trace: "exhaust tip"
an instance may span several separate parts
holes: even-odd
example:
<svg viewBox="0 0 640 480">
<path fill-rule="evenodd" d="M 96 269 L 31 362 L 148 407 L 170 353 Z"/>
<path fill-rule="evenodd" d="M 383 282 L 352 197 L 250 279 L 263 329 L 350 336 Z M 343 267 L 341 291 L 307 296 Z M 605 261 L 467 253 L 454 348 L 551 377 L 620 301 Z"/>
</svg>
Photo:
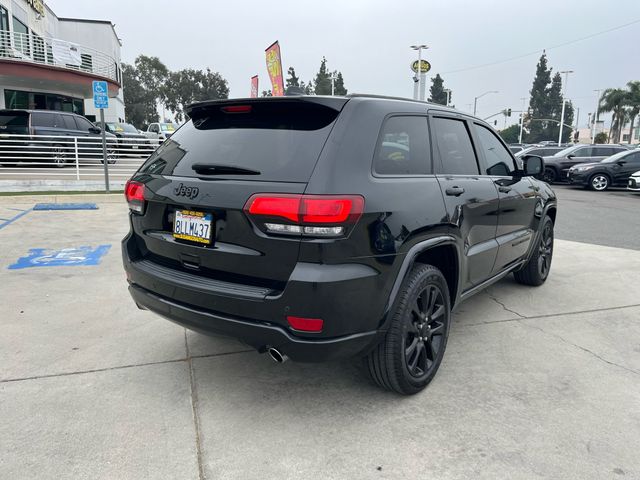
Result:
<svg viewBox="0 0 640 480">
<path fill-rule="evenodd" d="M 270 357 L 277 363 L 281 364 L 287 361 L 288 357 L 284 354 L 282 353 L 278 350 L 272 347 L 269 347 L 267 351 Z"/>
</svg>

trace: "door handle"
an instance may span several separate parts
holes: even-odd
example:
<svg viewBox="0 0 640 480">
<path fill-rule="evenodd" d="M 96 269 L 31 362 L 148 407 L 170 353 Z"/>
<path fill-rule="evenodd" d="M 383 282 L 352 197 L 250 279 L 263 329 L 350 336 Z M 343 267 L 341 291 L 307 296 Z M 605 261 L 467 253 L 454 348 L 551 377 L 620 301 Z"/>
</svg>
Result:
<svg viewBox="0 0 640 480">
<path fill-rule="evenodd" d="M 456 186 L 452 186 L 454 187 L 450 187 L 445 190 L 446 195 L 451 196 L 455 196 L 457 197 L 461 195 L 465 192 L 464 188 Z"/>
<path fill-rule="evenodd" d="M 511 187 L 503 186 L 499 186 L 498 188 L 499 192 L 504 193 L 509 193 L 512 189 Z"/>
</svg>

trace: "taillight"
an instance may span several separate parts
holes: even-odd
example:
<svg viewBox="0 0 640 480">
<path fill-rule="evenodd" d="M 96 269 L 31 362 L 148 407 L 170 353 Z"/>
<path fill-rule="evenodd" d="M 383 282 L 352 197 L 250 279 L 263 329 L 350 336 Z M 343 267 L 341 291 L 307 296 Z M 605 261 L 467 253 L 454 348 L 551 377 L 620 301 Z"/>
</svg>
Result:
<svg viewBox="0 0 640 480">
<path fill-rule="evenodd" d="M 246 203 L 244 209 L 252 218 L 261 220 L 261 224 L 268 233 L 311 236 L 316 237 L 337 237 L 345 235 L 348 226 L 356 223 L 364 211 L 364 197 L 357 195 L 313 195 L 291 194 L 254 194 Z"/>
<path fill-rule="evenodd" d="M 145 185 L 140 182 L 128 180 L 125 186 L 125 196 L 129 206 L 130 210 L 143 215 L 145 206 Z"/>
<path fill-rule="evenodd" d="M 253 110 L 251 105 L 232 105 L 230 106 L 225 106 L 221 107 L 221 110 L 226 113 L 249 113 Z"/>
</svg>

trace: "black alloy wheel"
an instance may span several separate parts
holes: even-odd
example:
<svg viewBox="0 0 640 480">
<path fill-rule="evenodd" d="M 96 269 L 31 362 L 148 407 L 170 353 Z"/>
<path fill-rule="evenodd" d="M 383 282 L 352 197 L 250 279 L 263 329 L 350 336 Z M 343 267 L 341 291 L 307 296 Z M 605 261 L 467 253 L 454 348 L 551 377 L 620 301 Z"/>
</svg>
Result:
<svg viewBox="0 0 640 480">
<path fill-rule="evenodd" d="M 426 376 L 434 365 L 440 351 L 444 344 L 444 336 L 448 320 L 442 291 L 437 285 L 430 284 L 426 286 L 417 297 L 407 318 L 408 323 L 405 338 L 404 348 L 405 356 L 405 365 L 410 374 L 417 379 Z"/>
</svg>

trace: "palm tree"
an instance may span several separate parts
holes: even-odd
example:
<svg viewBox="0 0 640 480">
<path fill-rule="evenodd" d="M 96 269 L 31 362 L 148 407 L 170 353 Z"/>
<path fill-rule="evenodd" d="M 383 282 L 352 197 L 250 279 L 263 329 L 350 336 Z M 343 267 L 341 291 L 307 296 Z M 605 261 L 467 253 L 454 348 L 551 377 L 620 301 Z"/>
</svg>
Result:
<svg viewBox="0 0 640 480">
<path fill-rule="evenodd" d="M 628 90 L 627 97 L 627 104 L 629 108 L 627 112 L 630 119 L 629 136 L 629 144 L 631 144 L 633 139 L 633 134 L 634 122 L 636 117 L 640 112 L 640 81 L 636 80 L 637 81 L 631 81 L 627 83 Z"/>
<path fill-rule="evenodd" d="M 612 123 L 610 134 L 610 139 L 615 143 L 619 143 L 621 130 L 626 116 L 625 108 L 628 98 L 628 91 L 621 89 L 609 88 L 604 91 L 601 98 L 599 110 L 603 112 L 613 112 Z"/>
</svg>

